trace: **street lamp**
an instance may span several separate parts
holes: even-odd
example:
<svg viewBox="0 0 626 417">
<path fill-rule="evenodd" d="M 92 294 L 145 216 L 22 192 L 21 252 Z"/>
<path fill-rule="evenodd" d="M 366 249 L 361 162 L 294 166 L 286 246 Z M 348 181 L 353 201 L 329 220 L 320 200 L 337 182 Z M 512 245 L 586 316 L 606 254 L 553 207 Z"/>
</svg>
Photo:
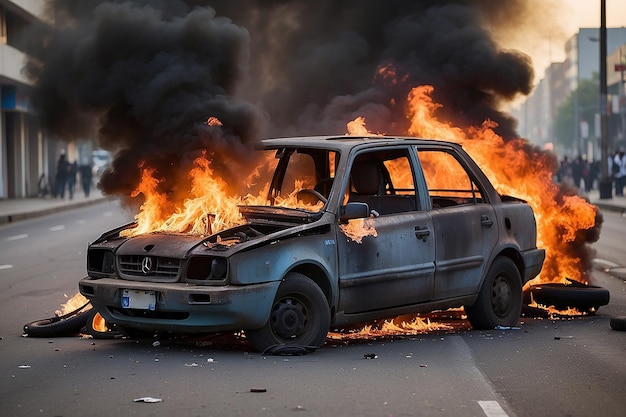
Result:
<svg viewBox="0 0 626 417">
<path fill-rule="evenodd" d="M 600 37 L 600 93 L 599 104 L 601 131 L 600 142 L 601 146 L 601 161 L 600 165 L 601 171 L 601 176 L 599 184 L 599 189 L 600 199 L 612 199 L 612 182 L 608 170 L 608 137 L 607 114 L 607 67 L 606 63 L 607 57 L 607 41 L 606 18 L 606 0 L 601 0 L 601 14 Z"/>
</svg>

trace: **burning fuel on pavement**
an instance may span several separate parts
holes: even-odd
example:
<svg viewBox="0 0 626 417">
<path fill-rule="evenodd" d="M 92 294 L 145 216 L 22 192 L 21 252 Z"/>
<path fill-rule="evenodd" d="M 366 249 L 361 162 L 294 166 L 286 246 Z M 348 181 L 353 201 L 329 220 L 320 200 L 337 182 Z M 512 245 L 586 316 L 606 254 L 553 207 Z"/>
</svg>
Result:
<svg viewBox="0 0 626 417">
<path fill-rule="evenodd" d="M 135 227 L 122 232 L 129 236 L 160 232 L 208 236 L 245 222 L 238 207 L 267 204 L 269 184 L 260 181 L 261 173 L 275 170 L 276 158 L 256 159 L 253 150 L 262 137 L 318 135 L 391 135 L 432 138 L 459 143 L 478 164 L 501 195 L 513 195 L 530 203 L 537 221 L 537 246 L 547 250 L 542 272 L 524 288 L 545 284 L 592 284 L 591 244 L 598 239 L 602 222 L 599 210 L 569 188 L 553 182 L 557 158 L 516 135 L 514 118 L 501 109 L 507 102 L 532 91 L 533 73 L 530 58 L 522 52 L 503 49 L 496 40 L 513 31 L 524 31 L 534 13 L 545 13 L 540 1 L 512 1 L 499 4 L 497 12 L 485 1 L 372 1 L 270 2 L 258 0 L 230 1 L 86 1 L 52 0 L 48 2 L 51 24 L 36 29 L 45 33 L 46 44 L 32 44 L 26 71 L 37 87 L 35 103 L 45 128 L 59 137 L 71 140 L 97 130 L 101 146 L 116 152 L 112 166 L 102 176 L 99 189 L 137 211 Z M 436 324 L 419 319 L 390 322 L 378 329 L 366 328 L 360 332 L 392 334 L 436 329 Z M 298 189 L 312 189 L 313 178 L 293 178 L 293 192 L 280 200 L 280 206 L 319 210 L 321 202 L 307 203 L 296 197 Z M 365 238 L 377 238 L 377 232 L 367 219 L 354 219 L 341 226 L 346 237 L 358 243 Z M 445 166 L 431 159 L 423 168 L 445 178 Z M 501 16 L 528 16 L 529 20 L 502 20 Z M 556 309 L 558 313 L 579 315 L 580 311 Z M 330 9 L 336 18 L 327 20 Z"/>
</svg>

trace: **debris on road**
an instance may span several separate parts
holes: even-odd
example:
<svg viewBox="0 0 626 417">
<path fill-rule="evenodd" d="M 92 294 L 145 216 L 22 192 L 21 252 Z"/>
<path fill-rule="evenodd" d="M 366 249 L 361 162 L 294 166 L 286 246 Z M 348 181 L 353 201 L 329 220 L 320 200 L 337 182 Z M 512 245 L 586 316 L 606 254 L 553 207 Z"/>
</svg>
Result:
<svg viewBox="0 0 626 417">
<path fill-rule="evenodd" d="M 140 397 L 142 398 L 137 398 L 133 400 L 134 402 L 153 403 L 162 402 L 162 399 L 158 398 L 150 397 Z"/>
</svg>

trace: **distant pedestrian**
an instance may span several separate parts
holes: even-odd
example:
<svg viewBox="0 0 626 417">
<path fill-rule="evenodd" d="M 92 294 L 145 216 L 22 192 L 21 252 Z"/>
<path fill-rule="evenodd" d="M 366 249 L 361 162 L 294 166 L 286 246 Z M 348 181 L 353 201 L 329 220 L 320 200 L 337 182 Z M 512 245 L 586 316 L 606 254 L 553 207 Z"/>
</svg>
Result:
<svg viewBox="0 0 626 417">
<path fill-rule="evenodd" d="M 80 175 L 82 188 L 84 193 L 85 197 L 89 197 L 91 184 L 92 182 L 92 177 L 93 173 L 91 165 L 87 163 L 83 163 L 80 167 Z"/>
<path fill-rule="evenodd" d="M 626 155 L 623 151 L 619 151 L 615 156 L 613 162 L 613 168 L 615 183 L 615 192 L 616 196 L 624 196 L 624 187 L 626 184 Z"/>
<path fill-rule="evenodd" d="M 562 183 L 570 183 L 573 181 L 572 178 L 572 167 L 570 162 L 569 161 L 567 156 L 565 156 L 561 162 L 560 165 L 558 173 L 558 181 Z"/>
<path fill-rule="evenodd" d="M 583 161 L 581 156 L 578 156 L 573 162 L 571 167 L 572 171 L 572 176 L 574 184 L 577 189 L 580 189 L 581 184 L 581 180 L 583 177 Z"/>
<path fill-rule="evenodd" d="M 56 181 L 55 187 L 56 189 L 55 197 L 64 198 L 64 194 L 67 181 L 69 163 L 68 162 L 64 151 L 63 150 L 57 162 L 55 181 Z"/>
<path fill-rule="evenodd" d="M 68 165 L 67 183 L 70 196 L 71 197 L 68 198 L 73 199 L 74 194 L 75 190 L 76 179 L 78 168 L 76 160 L 72 163 Z"/>
<path fill-rule="evenodd" d="M 582 177 L 584 184 L 584 189 L 586 193 L 589 193 L 592 189 L 593 181 L 591 165 L 585 156 L 582 159 Z"/>
</svg>

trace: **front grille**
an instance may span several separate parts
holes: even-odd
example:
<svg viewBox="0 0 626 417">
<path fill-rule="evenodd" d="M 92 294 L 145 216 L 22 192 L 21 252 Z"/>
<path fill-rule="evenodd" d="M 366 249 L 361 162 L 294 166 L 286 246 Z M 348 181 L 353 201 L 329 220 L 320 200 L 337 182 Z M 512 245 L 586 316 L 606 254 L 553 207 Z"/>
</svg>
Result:
<svg viewBox="0 0 626 417">
<path fill-rule="evenodd" d="M 181 263 L 181 259 L 162 257 L 139 255 L 120 255 L 118 258 L 120 275 L 125 278 L 140 280 L 152 280 L 172 282 L 177 281 Z"/>
</svg>

